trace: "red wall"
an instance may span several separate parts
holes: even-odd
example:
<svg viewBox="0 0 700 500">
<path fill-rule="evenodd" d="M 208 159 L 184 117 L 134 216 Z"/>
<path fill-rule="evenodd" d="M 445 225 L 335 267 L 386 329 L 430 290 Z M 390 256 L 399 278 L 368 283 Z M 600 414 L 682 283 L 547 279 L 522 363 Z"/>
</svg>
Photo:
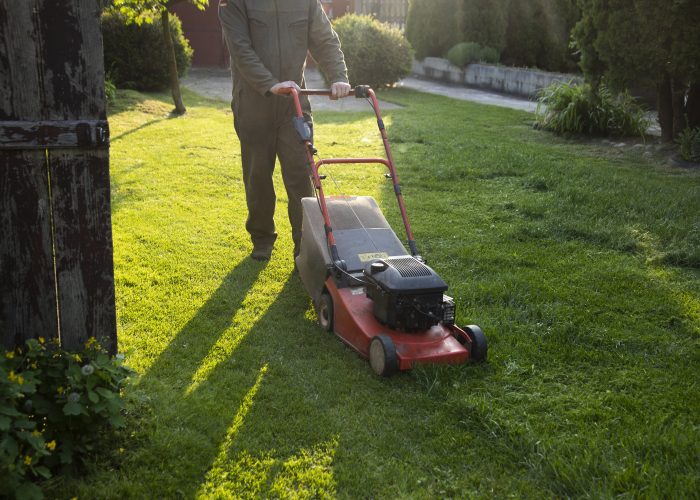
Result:
<svg viewBox="0 0 700 500">
<path fill-rule="evenodd" d="M 193 66 L 214 66 L 229 67 L 229 55 L 223 37 L 218 17 L 218 0 L 210 0 L 209 6 L 205 10 L 201 11 L 188 2 L 182 2 L 175 5 L 171 10 L 180 18 L 185 36 L 189 41 L 194 51 L 192 63 Z"/>
</svg>

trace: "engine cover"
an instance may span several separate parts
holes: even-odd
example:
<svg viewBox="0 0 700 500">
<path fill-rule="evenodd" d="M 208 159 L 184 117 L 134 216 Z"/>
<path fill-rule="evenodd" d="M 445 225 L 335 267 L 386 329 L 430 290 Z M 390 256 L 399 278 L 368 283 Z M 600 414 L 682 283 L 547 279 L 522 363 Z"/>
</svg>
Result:
<svg viewBox="0 0 700 500">
<path fill-rule="evenodd" d="M 373 312 L 378 321 L 393 329 L 406 331 L 425 330 L 439 323 L 454 324 L 455 308 L 453 300 L 443 293 L 449 288 L 442 279 L 429 267 L 410 255 L 376 260 L 368 264 L 363 271 L 367 283 L 366 294 L 373 302 Z"/>
</svg>

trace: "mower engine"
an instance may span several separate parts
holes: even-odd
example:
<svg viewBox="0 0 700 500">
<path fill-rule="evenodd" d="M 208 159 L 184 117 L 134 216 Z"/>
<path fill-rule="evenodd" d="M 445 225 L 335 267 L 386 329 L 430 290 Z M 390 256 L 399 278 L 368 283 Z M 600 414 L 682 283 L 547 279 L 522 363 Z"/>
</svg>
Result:
<svg viewBox="0 0 700 500">
<path fill-rule="evenodd" d="M 401 256 L 381 259 L 373 261 L 364 268 L 363 273 L 367 280 L 366 294 L 373 302 L 373 312 L 379 322 L 393 329 L 409 332 L 428 329 L 439 323 L 450 325 L 454 324 L 455 314 L 455 305 L 453 299 L 443 294 L 448 288 L 444 281 L 428 266 L 411 256 Z"/>
</svg>

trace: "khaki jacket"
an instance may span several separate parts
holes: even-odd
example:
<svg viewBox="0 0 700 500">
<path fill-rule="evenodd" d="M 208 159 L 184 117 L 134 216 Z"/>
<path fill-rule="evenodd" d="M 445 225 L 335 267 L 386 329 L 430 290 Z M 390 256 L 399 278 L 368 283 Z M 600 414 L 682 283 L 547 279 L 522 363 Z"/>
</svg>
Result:
<svg viewBox="0 0 700 500">
<path fill-rule="evenodd" d="M 303 73 L 308 50 L 331 82 L 347 82 L 347 71 L 339 40 L 318 0 L 220 0 L 219 16 L 231 55 L 234 78 L 234 96 L 244 82 L 261 95 L 267 94 L 272 86 L 282 81 L 291 80 L 304 87 Z"/>
</svg>

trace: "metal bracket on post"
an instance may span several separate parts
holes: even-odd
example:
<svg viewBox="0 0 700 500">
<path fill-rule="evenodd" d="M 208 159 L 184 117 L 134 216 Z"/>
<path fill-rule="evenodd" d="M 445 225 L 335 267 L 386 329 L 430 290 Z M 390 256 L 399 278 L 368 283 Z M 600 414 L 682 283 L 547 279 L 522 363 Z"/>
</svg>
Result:
<svg viewBox="0 0 700 500">
<path fill-rule="evenodd" d="M 75 148 L 96 149 L 109 147 L 109 126 L 107 120 L 57 120 L 55 121 L 0 121 L 0 150 L 64 149 Z"/>
</svg>

